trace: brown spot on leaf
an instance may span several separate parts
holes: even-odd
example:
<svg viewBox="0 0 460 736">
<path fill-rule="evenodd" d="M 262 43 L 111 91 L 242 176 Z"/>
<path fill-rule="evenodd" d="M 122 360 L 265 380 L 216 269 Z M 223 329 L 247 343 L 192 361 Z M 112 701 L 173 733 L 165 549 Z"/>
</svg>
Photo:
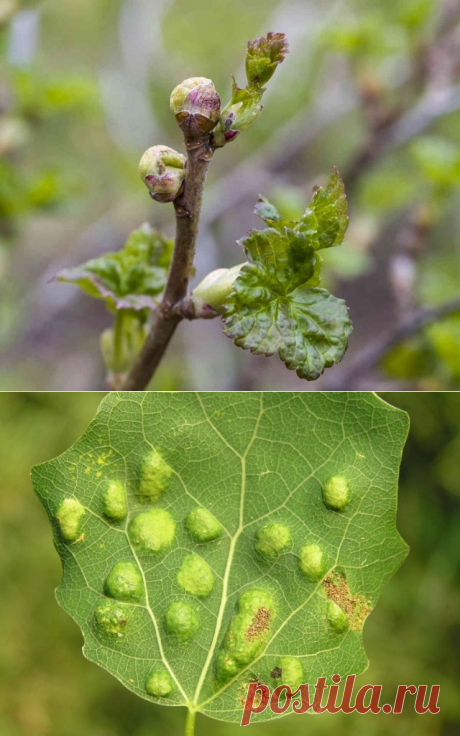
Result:
<svg viewBox="0 0 460 736">
<path fill-rule="evenodd" d="M 251 679 L 245 681 L 237 688 L 238 698 L 239 701 L 244 708 L 247 696 L 247 692 L 250 684 L 256 684 L 259 686 L 265 684 L 260 679 L 253 675 L 251 675 Z M 261 691 L 256 691 L 254 699 L 254 704 L 256 707 L 260 704 L 262 696 Z"/>
<path fill-rule="evenodd" d="M 355 631 L 360 631 L 367 616 L 372 610 L 367 599 L 363 596 L 359 594 L 352 595 L 349 589 L 347 581 L 343 573 L 333 572 L 324 579 L 324 586 L 327 597 L 338 605 L 344 612 L 349 622 L 350 628 Z"/>
<path fill-rule="evenodd" d="M 275 667 L 271 672 L 271 676 L 273 679 L 277 679 L 281 678 L 282 674 L 282 668 L 278 667 Z"/>
<path fill-rule="evenodd" d="M 246 637 L 249 642 L 260 637 L 270 626 L 271 612 L 262 605 L 257 611 L 251 623 L 246 631 Z"/>
</svg>

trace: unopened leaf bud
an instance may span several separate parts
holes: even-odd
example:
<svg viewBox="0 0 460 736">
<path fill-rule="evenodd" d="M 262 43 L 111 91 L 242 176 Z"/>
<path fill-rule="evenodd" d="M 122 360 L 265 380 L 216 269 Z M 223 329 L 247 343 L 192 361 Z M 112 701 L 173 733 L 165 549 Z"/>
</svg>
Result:
<svg viewBox="0 0 460 736">
<path fill-rule="evenodd" d="M 187 139 L 201 138 L 212 131 L 220 117 L 221 107 L 221 101 L 212 80 L 202 77 L 194 77 L 186 80 L 176 87 L 171 94 L 171 109 Z"/>
<path fill-rule="evenodd" d="M 262 37 L 249 42 L 247 46 L 246 71 L 248 82 L 258 86 L 262 86 L 268 82 L 275 72 L 278 65 L 284 61 L 285 57 L 289 50 L 288 43 L 284 33 L 277 33 L 269 32 L 266 37 Z"/>
<path fill-rule="evenodd" d="M 150 148 L 144 153 L 140 161 L 139 168 L 139 172 L 141 177 L 148 189 L 152 198 L 159 202 L 166 203 L 174 201 L 182 192 L 184 184 L 186 159 L 183 155 L 166 146 L 158 145 Z"/>
<path fill-rule="evenodd" d="M 218 269 L 208 274 L 198 286 L 193 290 L 192 295 L 195 310 L 198 314 L 206 306 L 212 307 L 217 313 L 222 314 L 224 313 L 223 303 L 232 291 L 234 281 L 238 276 L 244 264 L 240 264 L 229 269 L 224 268 Z"/>
</svg>

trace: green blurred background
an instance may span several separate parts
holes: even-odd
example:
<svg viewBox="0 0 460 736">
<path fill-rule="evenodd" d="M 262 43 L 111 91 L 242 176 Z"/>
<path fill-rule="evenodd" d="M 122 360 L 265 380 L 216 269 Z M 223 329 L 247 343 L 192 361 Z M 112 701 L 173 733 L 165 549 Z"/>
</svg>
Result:
<svg viewBox="0 0 460 736">
<path fill-rule="evenodd" d="M 460 275 L 460 3 L 456 0 L 235 0 L 210 4 L 208 0 L 0 0 L 0 312 L 1 388 L 17 390 L 87 390 L 104 388 L 104 371 L 99 352 L 99 335 L 112 321 L 102 305 L 79 293 L 75 286 L 46 283 L 57 270 L 122 247 L 130 231 L 148 220 L 171 236 L 174 227 L 172 208 L 151 202 L 137 175 L 138 160 L 146 147 L 161 143 L 182 149 L 181 134 L 169 110 L 169 92 L 181 80 L 192 75 L 212 76 L 224 101 L 229 96 L 231 72 L 242 82 L 245 42 L 270 30 L 287 33 L 292 51 L 269 85 L 263 113 L 255 125 L 214 159 L 209 179 L 197 260 L 197 280 L 216 267 L 241 263 L 241 252 L 235 241 L 260 222 L 251 214 L 259 192 L 273 199 L 288 217 L 301 214 L 314 184 L 323 183 L 335 163 L 345 178 L 350 203 L 351 223 L 344 247 L 326 254 L 324 284 L 346 299 L 356 328 L 343 366 L 327 371 L 335 379 L 357 351 L 394 324 L 400 311 L 395 293 L 408 278 L 411 304 L 433 305 L 458 294 Z M 318 389 L 327 384 L 302 382 L 276 359 L 249 356 L 224 337 L 220 320 L 182 325 L 151 388 L 219 390 L 250 389 Z M 396 350 L 361 387 L 433 389 L 459 386 L 460 314 L 434 325 Z M 394 257 L 410 245 L 403 232 L 416 218 L 426 227 L 407 263 Z"/>
<path fill-rule="evenodd" d="M 118 681 L 81 656 L 81 633 L 69 616 L 57 606 L 52 592 L 60 580 L 60 563 L 55 552 L 47 519 L 32 491 L 29 476 L 31 465 L 51 458 L 63 451 L 81 435 L 95 412 L 103 393 L 13 393 L 0 395 L 0 466 L 3 470 L 0 497 L 0 591 L 0 736 L 179 736 L 183 733 L 184 709 L 152 706 L 124 689 Z M 460 726 L 460 638 L 459 536 L 460 512 L 460 396 L 456 394 L 384 393 L 382 398 L 410 412 L 411 428 L 402 466 L 398 528 L 412 549 L 406 562 L 386 588 L 376 609 L 366 623 L 364 637 L 371 668 L 358 678 L 357 684 L 383 684 L 382 702 L 393 702 L 398 684 L 440 684 L 440 714 L 417 715 L 413 709 L 414 697 L 407 695 L 407 704 L 401 715 L 353 715 L 290 716 L 267 725 L 250 725 L 253 736 L 298 736 L 308 732 L 320 736 L 457 736 Z M 199 717 L 197 727 L 198 736 L 236 736 L 240 728 Z"/>
</svg>

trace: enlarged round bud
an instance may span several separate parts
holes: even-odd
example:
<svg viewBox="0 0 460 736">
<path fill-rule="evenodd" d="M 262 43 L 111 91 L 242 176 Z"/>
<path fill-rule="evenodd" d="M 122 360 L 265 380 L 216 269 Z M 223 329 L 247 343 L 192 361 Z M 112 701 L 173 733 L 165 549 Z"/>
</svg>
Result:
<svg viewBox="0 0 460 736">
<path fill-rule="evenodd" d="M 141 178 L 146 185 L 152 198 L 159 202 L 166 203 L 174 201 L 181 193 L 183 189 L 185 174 L 185 166 L 186 160 L 183 155 L 166 146 L 158 145 L 148 149 L 143 155 L 140 161 L 139 167 L 139 171 Z"/>
<path fill-rule="evenodd" d="M 224 313 L 223 303 L 232 291 L 234 281 L 240 273 L 241 269 L 244 264 L 240 264 L 229 269 L 224 268 L 218 269 L 208 274 L 198 286 L 193 290 L 192 295 L 195 311 L 196 313 L 200 313 L 205 306 L 210 306 L 216 312 L 220 314 Z"/>
<path fill-rule="evenodd" d="M 212 131 L 219 119 L 221 108 L 221 101 L 212 80 L 202 77 L 195 77 L 186 80 L 176 87 L 171 94 L 171 109 L 186 137 L 190 139 L 201 138 Z"/>
</svg>

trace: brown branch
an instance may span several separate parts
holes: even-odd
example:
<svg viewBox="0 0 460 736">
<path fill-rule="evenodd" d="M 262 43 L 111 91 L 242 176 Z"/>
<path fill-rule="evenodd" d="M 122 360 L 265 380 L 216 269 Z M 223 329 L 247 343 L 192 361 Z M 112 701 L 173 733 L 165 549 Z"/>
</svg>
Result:
<svg viewBox="0 0 460 736">
<path fill-rule="evenodd" d="M 188 150 L 187 174 L 184 192 L 179 199 L 175 201 L 176 219 L 176 235 L 172 261 L 163 298 L 153 319 L 152 326 L 142 350 L 123 386 L 124 391 L 141 390 L 146 388 L 160 362 L 182 316 L 174 307 L 185 298 L 192 270 L 205 182 L 210 159 L 208 154 L 203 158 L 204 147 Z"/>
<path fill-rule="evenodd" d="M 387 334 L 376 340 L 357 353 L 353 359 L 349 362 L 346 369 L 335 380 L 331 379 L 322 386 L 322 390 L 332 390 L 337 391 L 348 390 L 356 386 L 361 378 L 372 370 L 394 347 L 417 334 L 426 326 L 460 311 L 460 296 L 435 307 L 420 308 L 402 320 L 391 330 Z"/>
</svg>

